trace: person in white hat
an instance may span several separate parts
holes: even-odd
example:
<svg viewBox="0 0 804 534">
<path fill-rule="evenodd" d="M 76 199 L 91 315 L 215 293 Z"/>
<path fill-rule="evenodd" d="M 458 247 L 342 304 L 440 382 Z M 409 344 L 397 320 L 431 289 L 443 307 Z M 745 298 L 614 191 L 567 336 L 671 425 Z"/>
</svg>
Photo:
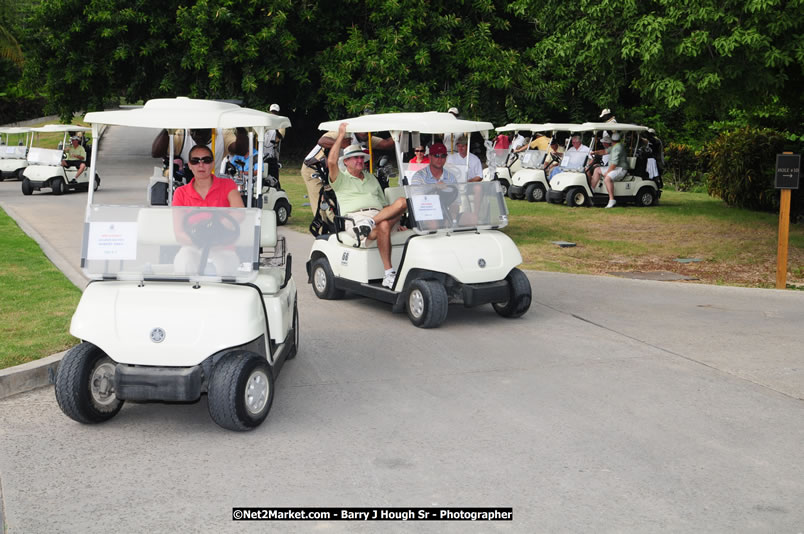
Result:
<svg viewBox="0 0 804 534">
<path fill-rule="evenodd" d="M 616 201 L 614 197 L 614 190 L 613 181 L 619 180 L 626 176 L 628 166 L 626 153 L 624 148 L 620 142 L 620 133 L 614 132 L 611 136 L 613 146 L 608 150 L 609 156 L 609 164 L 605 167 L 598 167 L 593 173 L 590 184 L 593 192 L 602 177 L 609 197 L 609 201 L 605 208 L 611 208 L 616 205 Z"/>
<path fill-rule="evenodd" d="M 76 180 L 86 170 L 86 151 L 80 143 L 80 138 L 76 136 L 72 136 L 70 139 L 70 146 L 65 150 L 66 158 L 61 161 L 61 165 L 65 167 L 75 167 L 79 169 L 75 177 Z"/>
<path fill-rule="evenodd" d="M 264 158 L 267 160 L 273 160 L 271 167 L 268 174 L 273 175 L 273 171 L 277 173 L 274 169 L 278 170 L 279 147 L 286 132 L 285 127 L 277 130 L 266 130 L 263 139 L 263 144 Z M 276 115 L 280 112 L 280 107 L 278 104 L 274 103 L 269 106 L 269 112 Z M 278 175 L 273 177 L 278 179 Z"/>
<path fill-rule="evenodd" d="M 327 159 L 330 184 L 337 197 L 341 215 L 350 218 L 355 222 L 346 220 L 346 230 L 352 230 L 359 239 L 376 240 L 385 271 L 382 286 L 392 289 L 396 276 L 396 271 L 391 264 L 391 252 L 390 233 L 399 229 L 399 221 L 407 208 L 406 198 L 401 197 L 388 206 L 383 190 L 375 176 L 364 169 L 368 156 L 360 144 L 351 144 L 345 150 L 340 158 L 336 150 L 331 150 Z M 334 146 L 339 146 L 345 138 L 347 123 L 340 124 Z"/>
</svg>

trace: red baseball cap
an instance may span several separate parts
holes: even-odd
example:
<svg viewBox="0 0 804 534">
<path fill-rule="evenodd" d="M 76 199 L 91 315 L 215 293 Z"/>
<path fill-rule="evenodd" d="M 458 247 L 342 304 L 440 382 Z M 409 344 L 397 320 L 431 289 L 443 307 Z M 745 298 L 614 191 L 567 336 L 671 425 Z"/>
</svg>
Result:
<svg viewBox="0 0 804 534">
<path fill-rule="evenodd" d="M 437 142 L 431 145 L 429 149 L 429 154 L 434 155 L 442 155 L 447 154 L 447 148 L 443 143 Z"/>
</svg>

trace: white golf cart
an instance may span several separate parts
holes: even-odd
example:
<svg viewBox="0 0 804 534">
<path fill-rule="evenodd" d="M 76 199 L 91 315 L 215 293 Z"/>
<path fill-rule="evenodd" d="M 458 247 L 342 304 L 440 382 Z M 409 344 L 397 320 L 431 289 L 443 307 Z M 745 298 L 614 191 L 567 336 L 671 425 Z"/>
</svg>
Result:
<svg viewBox="0 0 804 534">
<path fill-rule="evenodd" d="M 486 154 L 487 166 L 483 171 L 483 181 L 490 181 L 495 180 L 499 182 L 503 196 L 508 196 L 508 192 L 513 174 L 521 168 L 521 161 L 518 153 L 515 153 L 510 147 L 503 149 L 494 148 L 491 142 L 486 141 L 487 149 Z M 508 131 L 512 129 L 513 124 L 509 124 L 501 128 L 495 128 L 499 132 Z"/>
<path fill-rule="evenodd" d="M 278 178 L 269 174 L 267 165 L 263 161 L 262 170 L 263 181 L 262 192 L 262 209 L 276 212 L 277 225 L 281 226 L 286 224 L 291 214 L 292 208 L 287 193 L 281 188 Z M 258 172 L 258 151 L 254 150 L 251 158 L 240 156 L 231 157 L 224 165 L 224 174 L 230 176 L 238 185 L 241 194 L 245 196 L 247 191 L 253 182 L 254 176 Z"/>
<path fill-rule="evenodd" d="M 100 423 L 115 416 L 125 401 L 196 401 L 206 392 L 210 415 L 217 424 L 230 430 L 248 430 L 261 424 L 271 408 L 275 380 L 285 360 L 293 358 L 298 350 L 299 332 L 296 286 L 291 274 L 291 256 L 285 255 L 284 238 L 277 239 L 275 213 L 253 207 L 233 208 L 127 206 L 94 204 L 92 192 L 88 196 L 81 264 L 90 281 L 71 321 L 70 333 L 83 341 L 65 355 L 56 374 L 55 395 L 63 412 L 80 423 Z M 160 128 L 253 128 L 261 137 L 264 129 L 290 125 L 284 117 L 219 102 L 178 98 L 150 100 L 140 109 L 89 113 L 86 117 L 96 140 L 100 125 Z M 257 172 L 257 190 L 261 190 L 261 172 Z M 274 251 L 272 256 L 261 254 L 261 249 Z"/>
<path fill-rule="evenodd" d="M 30 128 L 24 127 L 10 127 L 6 128 L 0 128 L 0 181 L 10 178 L 22 179 L 22 173 L 28 164 L 27 159 L 27 154 L 32 135 Z M 14 136 L 13 141 L 11 136 Z"/>
<path fill-rule="evenodd" d="M 601 148 L 598 134 L 604 132 L 610 133 L 617 132 L 622 136 L 622 140 L 628 155 L 628 172 L 624 178 L 613 182 L 615 199 L 619 204 L 632 203 L 638 206 L 652 206 L 658 203 L 662 192 L 658 175 L 651 171 L 647 162 L 639 153 L 640 147 L 640 134 L 647 131 L 648 127 L 622 123 L 583 123 L 581 131 L 587 135 L 591 133 L 589 146 L 593 151 Z M 562 160 L 562 168 L 567 170 L 554 176 L 550 183 L 551 189 L 548 193 L 548 201 L 556 203 L 566 202 L 569 207 L 588 205 L 606 206 L 609 197 L 602 179 L 593 191 L 584 168 L 590 158 L 580 155 L 577 160 L 565 166 Z M 603 165 L 599 158 L 595 163 Z"/>
<path fill-rule="evenodd" d="M 531 202 L 545 201 L 547 192 L 550 188 L 548 179 L 545 175 L 545 167 L 549 166 L 552 161 L 547 151 L 528 148 L 524 151 L 519 153 L 520 167 L 512 176 L 508 196 L 512 199 L 526 199 Z M 497 130 L 513 130 L 527 131 L 534 135 L 539 133 L 550 132 L 548 139 L 552 139 L 558 131 L 571 129 L 574 125 L 566 124 L 536 124 L 528 123 L 526 124 L 512 124 Z"/>
<path fill-rule="evenodd" d="M 68 146 L 68 132 L 89 132 L 91 128 L 66 124 L 52 124 L 31 129 L 34 134 L 43 133 L 63 133 L 62 149 L 51 149 L 31 146 L 28 151 L 27 158 L 28 166 L 23 170 L 22 184 L 21 188 L 23 195 L 31 195 L 33 191 L 38 191 L 43 188 L 51 188 L 54 195 L 60 195 L 70 190 L 88 191 L 89 186 L 90 166 L 94 167 L 89 151 L 87 151 L 87 167 L 81 175 L 76 178 L 79 169 L 72 167 L 65 167 L 60 164 L 66 155 L 62 150 Z M 95 172 L 94 177 L 94 190 L 97 190 L 100 184 L 100 176 Z M 93 136 L 93 140 L 97 138 Z"/>
<path fill-rule="evenodd" d="M 398 272 L 392 289 L 381 286 L 384 270 L 375 241 L 367 242 L 346 231 L 318 236 L 313 245 L 307 265 L 308 279 L 320 299 L 338 299 L 347 291 L 392 304 L 396 313 L 405 309 L 412 323 L 421 328 L 437 327 L 445 320 L 450 302 L 461 302 L 468 307 L 491 303 L 499 315 L 518 318 L 528 310 L 531 300 L 531 287 L 526 275 L 516 267 L 523 261 L 514 241 L 498 230 L 507 224 L 508 213 L 498 182 L 465 183 L 467 167 L 450 169 L 460 174 L 461 183 L 442 188 L 432 185 L 406 185 L 385 189 L 389 203 L 403 195 L 408 199 L 408 230 L 391 233 L 391 259 Z M 402 157 L 401 141 L 406 133 L 458 133 L 485 132 L 493 127 L 488 123 L 459 120 L 449 113 L 395 113 L 371 115 L 320 124 L 319 129 L 330 131 L 338 130 L 340 122 L 348 122 L 347 132 L 389 131 L 394 139 L 400 178 L 409 180 L 414 172 Z"/>
</svg>

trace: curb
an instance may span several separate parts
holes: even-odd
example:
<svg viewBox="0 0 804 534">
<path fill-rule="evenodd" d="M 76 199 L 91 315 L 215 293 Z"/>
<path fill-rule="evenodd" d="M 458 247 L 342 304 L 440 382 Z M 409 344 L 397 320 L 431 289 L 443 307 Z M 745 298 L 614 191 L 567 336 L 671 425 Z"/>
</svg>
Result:
<svg viewBox="0 0 804 534">
<path fill-rule="evenodd" d="M 54 380 L 50 377 L 54 377 L 65 351 L 31 362 L 0 370 L 0 399 L 50 385 Z"/>
</svg>

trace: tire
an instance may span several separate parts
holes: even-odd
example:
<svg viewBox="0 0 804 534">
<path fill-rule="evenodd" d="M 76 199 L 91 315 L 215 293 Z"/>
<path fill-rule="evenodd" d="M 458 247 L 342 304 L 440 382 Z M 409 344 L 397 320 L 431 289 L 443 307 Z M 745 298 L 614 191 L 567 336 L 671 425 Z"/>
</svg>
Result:
<svg viewBox="0 0 804 534">
<path fill-rule="evenodd" d="M 60 363 L 55 380 L 55 395 L 59 406 L 66 415 L 75 421 L 86 424 L 100 423 L 113 418 L 120 410 L 124 402 L 116 398 L 114 391 L 114 380 L 115 364 L 101 349 L 90 343 L 83 342 L 67 352 Z"/>
<path fill-rule="evenodd" d="M 94 186 L 93 191 L 97 191 L 99 189 L 101 181 L 99 176 L 96 172 L 94 180 Z"/>
<path fill-rule="evenodd" d="M 292 324 L 293 331 L 294 333 L 293 344 L 285 360 L 290 360 L 296 357 L 300 340 L 299 323 L 298 306 L 296 301 L 294 304 Z"/>
<path fill-rule="evenodd" d="M 0 173 L 0 182 L 1 182 L 5 180 L 5 176 L 3 172 L 1 170 Z M 12 176 L 16 175 L 14 174 L 16 173 L 12 173 Z"/>
<path fill-rule="evenodd" d="M 283 198 L 276 200 L 274 208 L 276 215 L 276 219 L 278 227 L 279 226 L 285 225 L 287 222 L 291 212 L 291 207 L 288 201 Z"/>
<path fill-rule="evenodd" d="M 651 187 L 645 186 L 639 190 L 635 199 L 635 205 L 643 207 L 651 206 L 656 204 L 656 193 Z"/>
<path fill-rule="evenodd" d="M 318 298 L 326 300 L 333 300 L 342 298 L 344 295 L 344 291 L 335 287 L 334 282 L 334 277 L 328 261 L 325 257 L 317 258 L 313 263 L 311 271 L 312 275 L 312 283 L 315 294 Z"/>
<path fill-rule="evenodd" d="M 231 351 L 223 356 L 214 367 L 208 389 L 208 407 L 211 418 L 221 427 L 236 431 L 246 431 L 257 427 L 265 420 L 271 407 L 274 393 L 274 383 L 272 371 L 266 360 L 254 353 L 243 351 Z"/>
<path fill-rule="evenodd" d="M 546 190 L 544 186 L 540 183 L 532 183 L 527 186 L 525 190 L 525 198 L 530 202 L 537 202 L 544 201 L 546 197 Z"/>
<path fill-rule="evenodd" d="M 508 196 L 509 184 L 506 180 L 502 180 L 498 179 L 498 181 L 500 185 L 501 191 L 503 196 Z"/>
<path fill-rule="evenodd" d="M 65 192 L 66 186 L 65 181 L 61 178 L 54 178 L 51 182 L 52 191 L 54 195 L 61 195 Z"/>
<path fill-rule="evenodd" d="M 23 195 L 28 196 L 32 194 L 33 190 L 33 188 L 29 179 L 27 178 L 23 178 L 22 181 L 21 187 L 22 193 Z"/>
<path fill-rule="evenodd" d="M 576 187 L 569 190 L 566 196 L 567 202 L 568 207 L 582 206 L 586 205 L 589 201 L 589 197 L 583 187 Z"/>
<path fill-rule="evenodd" d="M 514 318 L 522 316 L 529 308 L 531 303 L 532 295 L 530 283 L 526 275 L 519 268 L 514 268 L 506 277 L 509 290 L 509 298 L 506 302 L 492 303 L 494 310 L 501 316 L 509 318 Z"/>
<path fill-rule="evenodd" d="M 447 317 L 448 307 L 448 299 L 446 290 L 442 284 L 432 280 L 414 280 L 410 285 L 407 291 L 406 304 L 406 310 L 409 318 L 414 325 L 421 328 L 434 328 L 440 326 Z"/>
</svg>

